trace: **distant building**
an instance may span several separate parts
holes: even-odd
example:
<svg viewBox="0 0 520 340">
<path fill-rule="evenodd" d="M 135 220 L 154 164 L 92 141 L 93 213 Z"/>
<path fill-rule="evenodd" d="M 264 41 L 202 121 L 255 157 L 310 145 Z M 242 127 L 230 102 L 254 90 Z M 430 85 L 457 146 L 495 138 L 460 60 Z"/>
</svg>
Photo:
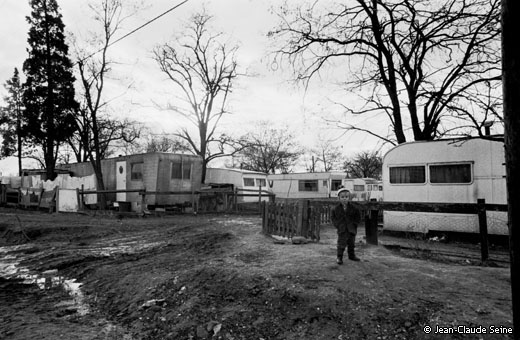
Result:
<svg viewBox="0 0 520 340">
<path fill-rule="evenodd" d="M 383 188 L 382 181 L 372 178 L 347 178 L 342 181 L 344 187 L 349 190 L 352 194 L 352 199 L 358 201 L 373 200 L 371 199 L 379 200 L 377 201 L 383 200 Z"/>
<path fill-rule="evenodd" d="M 342 172 L 315 172 L 313 173 L 300 173 L 278 174 L 270 174 L 267 176 L 269 189 L 276 195 L 276 198 L 288 198 L 292 199 L 303 198 L 328 198 L 337 196 L 337 191 L 342 185 L 346 174 Z"/>
<path fill-rule="evenodd" d="M 234 189 L 242 189 L 259 190 L 260 187 L 263 190 L 268 190 L 267 183 L 267 173 L 231 168 L 207 168 L 205 183 L 206 185 L 217 184 L 231 184 Z M 245 202 L 258 202 L 258 197 L 249 197 L 239 196 L 236 201 L 240 203 Z M 267 197 L 263 197 L 262 200 L 267 200 Z M 249 192 L 249 194 L 254 194 L 253 192 Z M 243 194 L 247 192 L 239 192 Z"/>
</svg>

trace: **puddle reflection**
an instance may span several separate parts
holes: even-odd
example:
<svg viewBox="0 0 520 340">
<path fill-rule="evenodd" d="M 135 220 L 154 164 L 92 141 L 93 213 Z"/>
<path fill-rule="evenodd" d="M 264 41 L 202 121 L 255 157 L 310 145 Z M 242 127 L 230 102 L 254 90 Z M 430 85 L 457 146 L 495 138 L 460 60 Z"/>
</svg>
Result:
<svg viewBox="0 0 520 340">
<path fill-rule="evenodd" d="M 58 270 L 49 270 L 37 274 L 31 273 L 29 269 L 20 265 L 20 260 L 15 256 L 9 253 L 8 247 L 0 247 L 0 277 L 7 279 L 14 279 L 21 280 L 23 284 L 33 284 L 42 290 L 48 290 L 54 288 L 63 288 L 73 300 L 65 302 L 70 306 L 68 307 L 75 309 L 77 313 L 81 316 L 85 315 L 89 313 L 89 307 L 85 300 L 84 294 L 81 290 L 81 284 L 74 279 L 68 279 L 64 276 L 58 275 Z"/>
</svg>

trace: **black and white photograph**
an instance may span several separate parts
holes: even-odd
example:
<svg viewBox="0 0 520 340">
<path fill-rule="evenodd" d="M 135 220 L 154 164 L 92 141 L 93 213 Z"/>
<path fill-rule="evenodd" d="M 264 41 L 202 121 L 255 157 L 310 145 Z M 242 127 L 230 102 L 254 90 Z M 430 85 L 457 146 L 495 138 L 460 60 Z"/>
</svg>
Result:
<svg viewBox="0 0 520 340">
<path fill-rule="evenodd" d="M 517 35 L 520 3 L 507 0 L 0 0 L 0 339 L 149 340 L 176 339 L 268 340 L 425 339 L 520 339 L 520 53 Z"/>
</svg>

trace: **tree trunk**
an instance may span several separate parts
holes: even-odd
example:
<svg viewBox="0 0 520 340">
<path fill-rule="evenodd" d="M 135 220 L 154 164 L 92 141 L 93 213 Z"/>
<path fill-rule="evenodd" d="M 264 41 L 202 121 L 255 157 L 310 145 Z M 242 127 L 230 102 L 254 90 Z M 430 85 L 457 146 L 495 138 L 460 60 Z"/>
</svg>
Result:
<svg viewBox="0 0 520 340">
<path fill-rule="evenodd" d="M 520 184 L 520 142 L 520 51 L 517 47 L 517 33 L 518 25 L 517 21 L 520 14 L 520 3 L 515 0 L 502 0 L 502 57 L 504 108 L 505 142 L 506 174 L 508 205 L 508 220 L 510 245 L 512 302 L 513 314 L 514 339 L 520 339 L 520 212 L 520 197 L 518 189 Z"/>
<path fill-rule="evenodd" d="M 16 129 L 17 137 L 17 152 L 18 162 L 19 176 L 23 175 L 22 174 L 22 149 L 21 128 L 21 118 L 20 116 L 21 114 L 19 106 L 17 109 L 17 125 Z"/>
<path fill-rule="evenodd" d="M 94 166 L 94 170 L 96 177 L 97 185 L 97 189 L 98 191 L 105 190 L 103 176 L 101 169 L 101 164 L 97 164 Z M 104 193 L 99 193 L 101 194 L 97 194 L 98 204 L 99 209 L 101 210 L 105 210 L 107 206 L 106 194 Z"/>
</svg>

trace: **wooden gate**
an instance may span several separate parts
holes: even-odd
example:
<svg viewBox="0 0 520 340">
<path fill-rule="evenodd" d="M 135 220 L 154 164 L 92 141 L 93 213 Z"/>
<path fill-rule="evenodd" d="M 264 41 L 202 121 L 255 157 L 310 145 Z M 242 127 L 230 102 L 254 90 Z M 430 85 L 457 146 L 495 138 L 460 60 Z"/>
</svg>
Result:
<svg viewBox="0 0 520 340">
<path fill-rule="evenodd" d="M 301 236 L 318 243 L 320 239 L 320 228 L 322 220 L 322 212 L 323 208 L 320 206 L 311 206 L 308 200 L 301 200 L 293 202 L 262 202 L 262 225 L 263 233 L 270 235 L 275 235 L 290 238 L 297 236 Z"/>
</svg>

